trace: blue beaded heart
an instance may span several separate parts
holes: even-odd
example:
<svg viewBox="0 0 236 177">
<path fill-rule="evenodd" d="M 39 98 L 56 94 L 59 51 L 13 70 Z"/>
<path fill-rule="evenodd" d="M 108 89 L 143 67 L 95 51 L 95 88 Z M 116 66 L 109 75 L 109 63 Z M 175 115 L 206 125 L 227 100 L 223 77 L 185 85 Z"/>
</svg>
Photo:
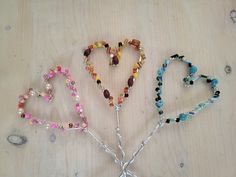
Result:
<svg viewBox="0 0 236 177">
<path fill-rule="evenodd" d="M 190 86 L 194 84 L 197 80 L 203 79 L 209 84 L 211 89 L 214 95 L 204 102 L 200 103 L 192 110 L 188 112 L 179 114 L 176 118 L 165 118 L 165 123 L 176 122 L 185 121 L 192 117 L 200 111 L 204 109 L 212 104 L 219 98 L 220 94 L 220 92 L 217 87 L 218 81 L 217 79 L 212 77 L 201 74 L 200 75 L 196 75 L 197 71 L 197 67 L 192 64 L 191 62 L 184 59 L 184 56 L 180 56 L 176 54 L 165 60 L 161 68 L 157 70 L 157 76 L 156 78 L 158 82 L 158 86 L 155 90 L 157 93 L 156 103 L 155 104 L 158 112 L 162 119 L 164 119 L 163 116 L 163 109 L 164 103 L 161 97 L 162 94 L 163 76 L 168 66 L 172 61 L 177 60 L 182 62 L 188 65 L 188 75 L 183 80 L 186 86 Z"/>
</svg>

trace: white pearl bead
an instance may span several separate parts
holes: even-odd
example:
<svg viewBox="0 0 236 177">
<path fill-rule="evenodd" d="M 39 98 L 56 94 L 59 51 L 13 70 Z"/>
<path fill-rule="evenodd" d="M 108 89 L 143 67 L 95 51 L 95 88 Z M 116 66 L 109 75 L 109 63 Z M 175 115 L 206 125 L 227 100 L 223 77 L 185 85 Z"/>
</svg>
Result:
<svg viewBox="0 0 236 177">
<path fill-rule="evenodd" d="M 20 108 L 18 109 L 18 113 L 20 116 L 23 112 L 24 114 L 24 109 Z"/>
<path fill-rule="evenodd" d="M 46 85 L 46 89 L 48 90 L 52 89 L 52 85 L 48 83 Z"/>
<path fill-rule="evenodd" d="M 35 96 L 36 92 L 32 90 L 31 89 L 30 94 L 31 96 Z"/>
<path fill-rule="evenodd" d="M 78 103 L 80 99 L 79 95 L 78 94 L 77 96 L 76 94 L 75 99 Z"/>
</svg>

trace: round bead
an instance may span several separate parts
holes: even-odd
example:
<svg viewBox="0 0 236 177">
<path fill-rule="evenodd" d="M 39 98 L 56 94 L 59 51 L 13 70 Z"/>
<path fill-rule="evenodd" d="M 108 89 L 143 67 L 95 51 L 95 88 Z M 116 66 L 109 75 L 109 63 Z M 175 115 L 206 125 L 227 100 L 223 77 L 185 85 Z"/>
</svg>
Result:
<svg viewBox="0 0 236 177">
<path fill-rule="evenodd" d="M 212 79 L 211 82 L 211 86 L 214 87 L 218 84 L 218 80 L 216 79 Z"/>
<path fill-rule="evenodd" d="M 24 109 L 20 108 L 18 110 L 18 114 L 20 115 L 24 113 Z"/>
<path fill-rule="evenodd" d="M 47 82 L 46 87 L 47 90 L 51 90 L 52 88 L 52 86 L 49 82 L 48 84 Z"/>
<path fill-rule="evenodd" d="M 32 96 L 35 96 L 36 94 L 37 93 L 33 90 L 31 90 L 29 94 Z"/>
<path fill-rule="evenodd" d="M 81 96 L 77 95 L 76 94 L 75 99 L 78 103 L 80 99 L 80 97 Z"/>
<path fill-rule="evenodd" d="M 73 123 L 70 123 L 68 124 L 69 128 L 73 128 Z"/>
<path fill-rule="evenodd" d="M 165 69 L 162 68 L 158 69 L 157 74 L 158 76 L 162 76 L 164 74 L 164 70 Z"/>
<path fill-rule="evenodd" d="M 197 67 L 192 65 L 193 66 L 189 67 L 189 73 L 192 74 L 196 73 L 197 71 Z"/>
<path fill-rule="evenodd" d="M 162 100 L 160 100 L 156 102 L 156 106 L 159 108 L 161 108 L 164 104 Z"/>
<path fill-rule="evenodd" d="M 108 99 L 110 97 L 110 93 L 106 88 L 103 93 L 105 98 Z"/>
<path fill-rule="evenodd" d="M 179 118 L 182 122 L 183 121 L 187 120 L 188 116 L 187 114 L 181 113 L 180 115 L 179 113 Z"/>
<path fill-rule="evenodd" d="M 101 84 L 101 80 L 98 79 L 96 82 L 98 83 L 96 84 Z"/>
</svg>

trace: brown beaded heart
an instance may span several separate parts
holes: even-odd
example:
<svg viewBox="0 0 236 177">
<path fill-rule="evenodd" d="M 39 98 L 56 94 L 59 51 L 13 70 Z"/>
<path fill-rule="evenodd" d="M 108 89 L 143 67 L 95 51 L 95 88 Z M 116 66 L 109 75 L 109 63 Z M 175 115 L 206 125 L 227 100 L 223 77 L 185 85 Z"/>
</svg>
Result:
<svg viewBox="0 0 236 177">
<path fill-rule="evenodd" d="M 133 85 L 135 80 L 138 76 L 138 72 L 142 67 L 144 63 L 145 57 L 146 59 L 143 49 L 140 44 L 140 41 L 136 39 L 132 39 L 132 40 L 125 39 L 124 42 L 119 42 L 117 48 L 111 48 L 107 42 L 103 41 L 96 42 L 93 44 L 88 46 L 88 47 L 84 52 L 85 59 L 86 69 L 103 92 L 104 97 L 109 100 L 108 101 L 109 105 L 112 107 L 115 105 L 121 106 L 125 98 L 129 97 L 129 91 L 130 89 Z M 90 54 L 96 49 L 100 48 L 104 48 L 106 49 L 106 53 L 109 55 L 110 59 L 110 64 L 111 66 L 115 66 L 119 64 L 121 57 L 121 52 L 122 48 L 130 46 L 140 53 L 140 55 L 137 62 L 134 65 L 132 69 L 132 74 L 128 79 L 127 84 L 124 88 L 123 93 L 120 94 L 117 101 L 117 104 L 114 104 L 113 99 L 113 97 L 109 91 L 109 90 L 102 86 L 102 82 L 100 78 L 96 72 L 95 71 L 93 64 L 90 59 Z"/>
</svg>

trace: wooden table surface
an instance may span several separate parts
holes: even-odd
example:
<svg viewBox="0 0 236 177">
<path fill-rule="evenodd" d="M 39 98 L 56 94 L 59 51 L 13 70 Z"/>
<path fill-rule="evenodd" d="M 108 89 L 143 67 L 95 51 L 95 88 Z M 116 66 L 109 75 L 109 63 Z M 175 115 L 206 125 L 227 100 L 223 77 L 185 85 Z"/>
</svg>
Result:
<svg viewBox="0 0 236 177">
<path fill-rule="evenodd" d="M 115 46 L 126 38 L 130 39 L 135 38 L 139 39 L 144 47 L 147 59 L 133 88 L 121 111 L 121 127 L 127 159 L 136 148 L 158 120 L 158 116 L 154 103 L 156 82 L 155 77 L 157 68 L 161 66 L 164 59 L 175 53 L 183 54 L 196 65 L 201 73 L 217 77 L 220 83 L 221 97 L 217 103 L 200 113 L 193 120 L 163 128 L 156 134 L 130 168 L 139 177 L 236 177 L 236 171 L 236 100 L 236 82 L 235 78 L 236 58 L 236 0 L 230 0 L 135 0 L 77 0 L 32 0 L 0 0 L 0 77 L 1 119 L 0 128 L 0 177 L 118 177 L 120 170 L 119 166 L 90 138 L 86 134 L 76 131 L 63 132 L 50 130 L 37 126 L 31 126 L 25 121 L 18 118 L 16 108 L 18 96 L 29 88 L 42 88 L 42 76 L 51 68 L 59 64 L 69 68 L 78 85 L 79 92 L 91 129 L 108 144 L 118 152 L 114 130 L 116 125 L 114 110 L 109 107 L 101 92 L 86 71 L 83 61 L 83 51 L 87 45 L 100 40 L 104 40 Z M 164 91 L 165 111 L 166 115 L 174 116 L 181 112 L 187 111 L 199 102 L 210 96 L 210 89 L 204 84 L 200 83 L 190 88 L 185 88 L 181 80 L 186 74 L 186 67 L 176 62 L 170 66 L 165 77 Z M 137 56 L 135 52 L 128 49 L 124 49 L 120 63 L 116 68 L 110 68 L 107 55 L 101 49 L 92 55 L 95 67 L 102 77 L 103 82 L 116 97 L 124 87 Z M 33 100 L 26 107 L 36 116 L 56 121 L 69 121 L 76 118 L 70 97 L 65 87 L 63 79 L 57 78 L 54 83 L 56 92 L 55 99 L 51 104 L 45 104 L 39 100 Z M 16 146 L 8 142 L 7 137 L 12 135 L 23 136 L 28 140 L 21 145 Z"/>
</svg>

